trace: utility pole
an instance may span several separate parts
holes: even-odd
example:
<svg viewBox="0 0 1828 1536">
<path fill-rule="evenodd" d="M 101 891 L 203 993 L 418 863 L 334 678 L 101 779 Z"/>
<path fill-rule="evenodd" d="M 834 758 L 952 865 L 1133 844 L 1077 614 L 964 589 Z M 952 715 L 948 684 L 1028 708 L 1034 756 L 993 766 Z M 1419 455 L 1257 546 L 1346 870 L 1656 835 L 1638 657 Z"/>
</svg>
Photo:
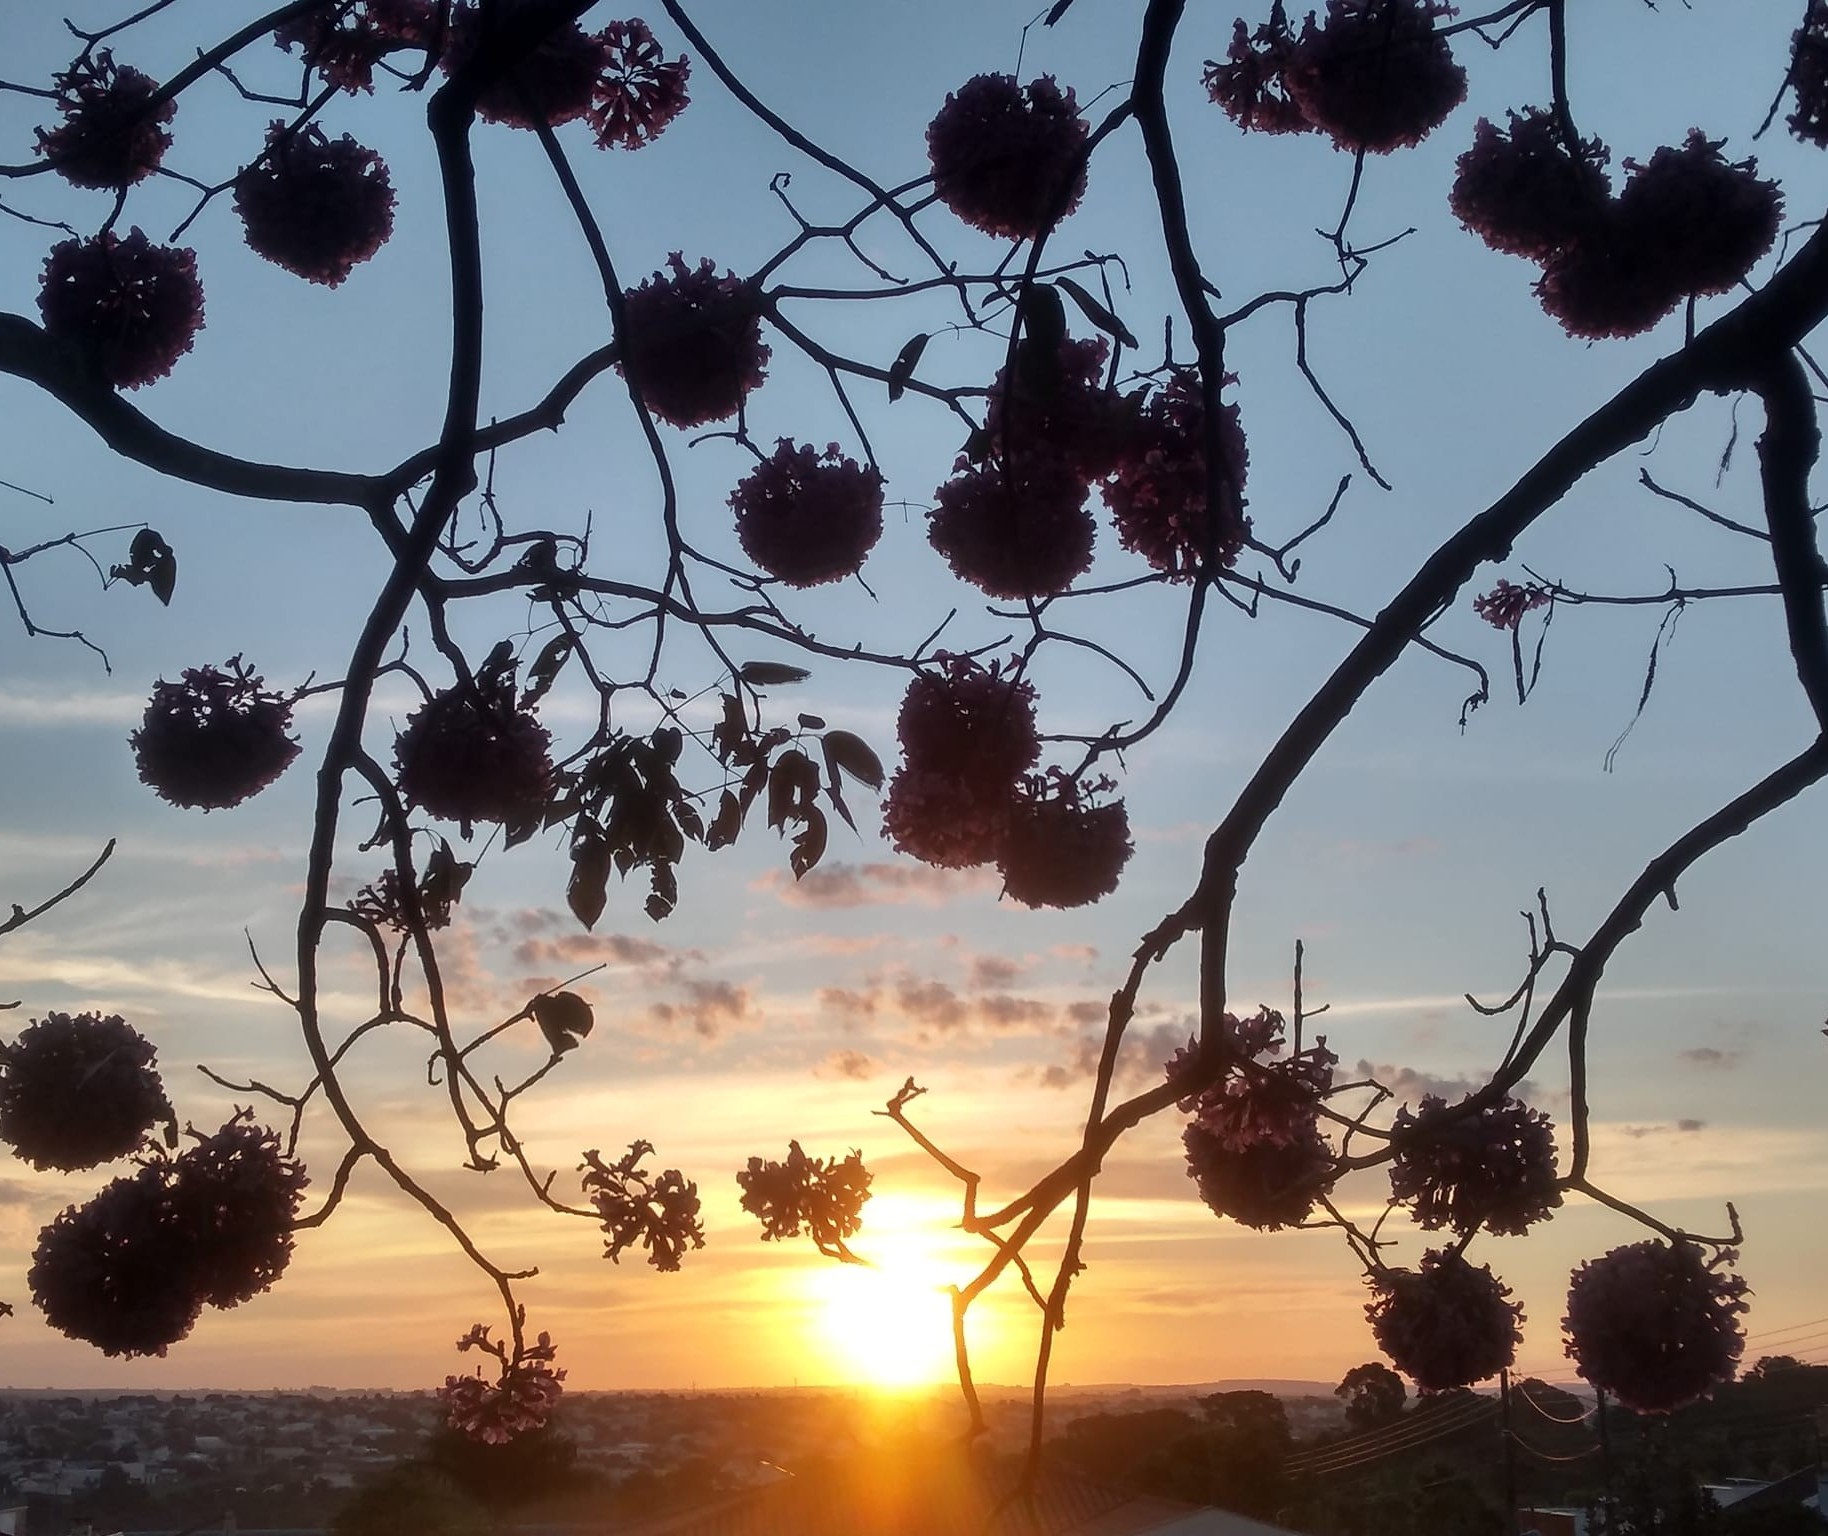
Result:
<svg viewBox="0 0 1828 1536">
<path fill-rule="evenodd" d="M 1520 1536 L 1521 1527 L 1518 1505 L 1516 1470 L 1516 1443 L 1512 1421 L 1512 1398 L 1508 1368 L 1500 1371 L 1501 1403 L 1501 1429 L 1504 1453 L 1505 1501 L 1510 1536 Z"/>
<path fill-rule="evenodd" d="M 1596 1388 L 1596 1417 L 1600 1443 L 1603 1493 L 1602 1509 L 1602 1529 L 1605 1536 L 1611 1536 L 1613 1525 L 1612 1515 L 1614 1492 L 1613 1466 L 1607 1409 L 1607 1397 L 1603 1388 Z"/>
</svg>

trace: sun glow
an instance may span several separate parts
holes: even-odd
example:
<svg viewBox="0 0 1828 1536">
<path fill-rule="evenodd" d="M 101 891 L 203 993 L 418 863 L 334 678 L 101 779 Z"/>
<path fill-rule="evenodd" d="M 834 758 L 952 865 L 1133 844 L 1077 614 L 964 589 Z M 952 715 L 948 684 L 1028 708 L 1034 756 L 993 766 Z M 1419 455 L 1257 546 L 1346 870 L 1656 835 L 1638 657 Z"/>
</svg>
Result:
<svg viewBox="0 0 1828 1536">
<path fill-rule="evenodd" d="M 923 1386 L 947 1380 L 955 1370 L 951 1302 L 947 1287 L 953 1277 L 942 1256 L 917 1233 L 886 1234 L 867 1246 L 869 1266 L 841 1264 L 812 1273 L 817 1312 L 815 1324 L 830 1370 L 842 1381 L 890 1389 Z"/>
</svg>

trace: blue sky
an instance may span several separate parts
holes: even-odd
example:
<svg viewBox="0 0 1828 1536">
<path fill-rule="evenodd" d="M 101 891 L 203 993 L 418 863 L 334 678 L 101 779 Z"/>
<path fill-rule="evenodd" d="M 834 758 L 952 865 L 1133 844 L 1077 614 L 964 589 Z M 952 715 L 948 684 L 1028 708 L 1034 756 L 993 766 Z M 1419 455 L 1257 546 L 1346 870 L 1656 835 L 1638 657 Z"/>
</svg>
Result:
<svg viewBox="0 0 1828 1536">
<path fill-rule="evenodd" d="M 813 1254 L 757 1243 L 729 1175 L 750 1153 L 863 1147 L 879 1174 L 868 1237 L 940 1268 L 963 1257 L 950 1190 L 871 1110 L 910 1072 L 931 1088 L 922 1120 L 1007 1192 L 1070 1147 L 1084 1103 L 1083 1044 L 1136 939 L 1191 888 L 1203 838 L 1289 717 L 1352 641 L 1340 623 L 1268 604 L 1256 620 L 1219 605 L 1181 711 L 1124 764 L 1137 852 L 1118 894 L 1085 913 L 1039 916 L 999 902 L 994 878 L 941 877 L 891 853 L 866 813 L 797 889 L 767 831 L 682 867 L 680 911 L 656 928 L 622 887 L 592 936 L 563 914 L 564 851 L 545 838 L 484 864 L 449 941 L 459 1007 L 476 1024 L 512 1013 L 532 986 L 595 962 L 599 1031 L 550 1084 L 530 1136 L 545 1167 L 646 1135 L 704 1187 L 712 1245 L 676 1277 L 602 1265 L 593 1233 L 529 1211 L 500 1176 L 463 1176 L 411 1049 L 380 1043 L 357 1083 L 364 1107 L 503 1258 L 545 1266 L 526 1299 L 584 1386 L 841 1379 L 858 1367 L 819 1320 L 828 1302 Z M 1601 760 L 1633 712 L 1660 609 L 1587 607 L 1557 614 L 1541 687 L 1525 709 L 1505 694 L 1506 646 L 1471 614 L 1469 590 L 1433 634 L 1493 669 L 1495 700 L 1459 731 L 1462 671 L 1417 653 L 1374 688 L 1289 798 L 1244 869 L 1231 993 L 1283 1007 L 1297 937 L 1335 1049 L 1422 1085 L 1479 1076 L 1502 1054 L 1505 1032 L 1458 1000 L 1508 993 L 1524 960 L 1521 912 L 1546 887 L 1560 933 L 1578 939 L 1661 845 L 1810 739 L 1775 603 L 1698 604 L 1682 619 L 1648 708 L 1609 774 Z M 170 611 L 55 554 L 22 571 L 35 616 L 104 643 L 114 663 L 0 623 L 0 898 L 30 902 L 117 835 L 121 852 L 88 893 L 0 948 L 0 994 L 25 1008 L 121 1011 L 157 1042 L 183 1113 L 204 1125 L 230 1104 L 190 1066 L 298 1082 L 305 1058 L 283 1007 L 254 992 L 244 930 L 272 961 L 287 959 L 326 707 L 300 713 L 305 759 L 269 792 L 230 814 L 176 812 L 137 784 L 125 740 L 154 678 L 242 651 L 277 684 L 336 674 L 386 566 L 358 513 L 232 501 L 117 461 L 55 403 L 6 380 L 0 477 L 55 498 L 54 507 L 0 491 L 0 541 L 14 547 L 75 528 L 148 521 L 174 545 L 182 574 Z M 1679 323 L 1599 348 L 1570 341 L 1535 306 L 1526 264 L 1488 252 L 1451 219 L 1444 195 L 1475 118 L 1544 96 L 1542 38 L 1529 31 L 1499 54 L 1462 42 L 1473 97 L 1420 149 L 1368 166 L 1356 232 L 1367 242 L 1415 226 L 1347 298 L 1314 307 L 1311 357 L 1395 490 L 1373 487 L 1298 375 L 1286 312 L 1272 308 L 1232 336 L 1258 531 L 1286 538 L 1354 471 L 1337 524 L 1306 550 L 1298 593 L 1374 613 L 1436 542 L 1504 489 L 1553 439 L 1679 338 Z M 1594 1027 L 1596 1174 L 1619 1194 L 1707 1230 L 1739 1199 L 1758 1331 L 1813 1318 L 1822 1267 L 1822 805 L 1807 799 L 1710 857 L 1610 966 Z M 133 402 L 173 430 L 248 457 L 376 471 L 436 436 L 448 322 L 440 211 L 418 99 L 385 93 L 333 102 L 325 122 L 383 151 L 401 197 L 394 240 L 335 293 L 309 287 L 248 253 L 225 198 L 193 227 L 209 317 L 192 356 Z M 1262 1236 L 1218 1224 L 1193 1197 L 1165 1121 L 1113 1158 L 1059 1372 L 1067 1380 L 1335 1377 L 1371 1351 L 1351 1257 L 1325 1233 Z M 0 1380 L 12 1383 L 420 1384 L 449 1369 L 449 1342 L 489 1308 L 473 1274 L 375 1182 L 365 1182 L 271 1298 L 206 1323 L 165 1361 L 110 1363 L 21 1315 L 10 1322 Z M 886 181 L 924 170 L 923 127 L 949 90 L 976 71 L 1013 68 L 1027 10 L 1007 3 L 719 4 L 693 14 L 764 100 Z M 753 126 L 698 64 L 690 109 L 648 150 L 604 155 L 567 133 L 626 285 L 680 251 L 748 271 L 792 233 L 766 182 L 783 169 L 809 217 L 848 216 L 853 192 Z M 1641 158 L 1699 123 L 1742 155 L 1783 70 L 1791 7 L 1603 1 L 1577 11 L 1571 88 L 1582 128 Z M 1637 471 L 1756 521 L 1755 404 L 1717 489 L 1731 406 L 1709 398 L 1576 487 L 1511 562 L 1596 593 L 1767 579 L 1758 549 L 1644 494 Z M 1325 279 L 1350 161 L 1318 140 L 1246 140 L 1201 96 L 1198 64 L 1226 45 L 1230 10 L 1188 19 L 1171 68 L 1171 105 L 1205 269 L 1227 298 Z M 530 135 L 478 128 L 487 293 L 485 414 L 520 410 L 608 330 L 590 265 Z M 923 514 L 961 435 L 938 408 L 857 391 L 890 486 L 886 534 L 857 588 L 808 594 L 796 610 L 822 635 L 910 647 L 955 605 L 953 636 L 977 644 L 1009 632 L 925 545 Z M 605 572 L 653 570 L 654 471 L 613 376 L 584 394 L 563 430 L 502 455 L 496 484 L 509 518 L 564 531 L 592 522 Z M 1055 251 L 1122 251 L 1135 283 L 1119 307 L 1156 362 L 1168 286 L 1138 138 L 1128 129 L 1105 146 Z M 1555 1328 L 1569 1266 L 1637 1233 L 1608 1212 L 1569 1208 L 1538 1238 L 1480 1245 L 1528 1304 L 1524 1366 L 1565 1375 Z M 1087 100 L 1126 79 L 1136 7 L 1081 0 L 1060 29 L 1030 32 L 1023 76 L 1050 70 Z M 216 180 L 247 156 L 271 112 L 213 81 L 183 98 L 171 165 Z M 1036 671 L 1044 731 L 1093 730 L 1145 707 L 1115 670 L 1060 647 Z M 821 374 L 778 338 L 752 431 L 858 447 Z M 876 364 L 950 315 L 931 298 L 797 308 L 814 334 Z M 1155 590 L 1071 605 L 1074 620 L 1160 682 L 1170 675 L 1178 606 Z M 818 712 L 891 753 L 897 678 L 824 664 L 775 707 Z M 0 1167 L 0 1295 L 19 1300 L 37 1226 L 94 1185 Z M 689 535 L 734 558 L 725 502 L 742 450 L 668 433 Z M 120 42 L 119 57 L 162 79 L 247 8 L 190 0 Z M 1151 980 L 1125 1073 L 1148 1082 L 1191 1009 L 1191 950 Z M 8 19 L 8 78 L 44 80 L 71 51 L 53 15 L 35 9 Z M 46 231 L 0 224 L 0 307 L 32 316 Z M 1820 210 L 1821 162 L 1777 132 L 1755 147 L 1801 220 Z M 994 337 L 937 335 L 921 366 L 937 382 L 985 382 L 1001 357 Z M 4 189 L 9 204 L 89 228 L 107 201 L 40 178 Z M 1026 1373 L 1024 1314 L 993 1305 L 982 1341 L 993 1380 Z M 125 218 L 161 240 L 190 207 L 180 185 L 136 190 Z M 934 208 L 922 228 L 970 270 L 995 262 L 997 248 Z M 0 155 L 24 159 L 40 103 L 0 94 Z M 525 621 L 513 603 L 460 619 L 459 635 L 481 646 Z M 851 263 L 816 252 L 789 280 L 875 285 Z M 714 660 L 680 643 L 668 676 L 688 692 L 717 681 Z M 898 272 L 917 269 L 907 242 L 877 219 L 864 249 Z M 585 725 L 587 701 L 562 685 L 544 712 L 560 739 Z M 370 739 L 382 756 L 411 699 L 384 689 Z M 1094 580 L 1140 573 L 1103 527 Z M 342 954 L 326 981 L 347 1012 L 360 974 Z M 263 43 L 248 63 L 277 86 L 289 73 Z M 1562 1069 L 1544 1061 L 1540 1102 L 1561 1108 Z M 334 1128 L 312 1123 L 306 1146 L 334 1160 Z M 348 848 L 349 890 L 378 867 Z"/>
</svg>

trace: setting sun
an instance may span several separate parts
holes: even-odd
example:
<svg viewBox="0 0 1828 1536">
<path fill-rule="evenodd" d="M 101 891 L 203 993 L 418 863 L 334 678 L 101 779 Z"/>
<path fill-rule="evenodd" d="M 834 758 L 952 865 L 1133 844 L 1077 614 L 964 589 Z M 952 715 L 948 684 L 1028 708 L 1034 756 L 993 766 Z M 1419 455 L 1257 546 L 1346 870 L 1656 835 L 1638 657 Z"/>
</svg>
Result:
<svg viewBox="0 0 1828 1536">
<path fill-rule="evenodd" d="M 951 1277 L 937 1255 L 913 1235 L 901 1235 L 873 1244 L 870 1265 L 837 1265 L 815 1273 L 812 1282 L 817 1303 L 816 1330 L 830 1370 L 843 1381 L 886 1388 L 915 1387 L 947 1379 L 954 1368 L 950 1299 L 946 1289 Z"/>
</svg>

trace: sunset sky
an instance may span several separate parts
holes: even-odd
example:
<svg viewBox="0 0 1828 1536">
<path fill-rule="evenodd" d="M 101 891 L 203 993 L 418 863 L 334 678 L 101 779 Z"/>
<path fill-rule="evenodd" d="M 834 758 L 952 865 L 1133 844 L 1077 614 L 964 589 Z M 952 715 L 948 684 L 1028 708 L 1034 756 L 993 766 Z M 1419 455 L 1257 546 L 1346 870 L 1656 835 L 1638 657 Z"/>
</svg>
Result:
<svg viewBox="0 0 1828 1536">
<path fill-rule="evenodd" d="M 701 1187 L 709 1242 L 676 1276 L 603 1260 L 596 1228 L 539 1210 L 507 1173 L 473 1174 L 412 1040 L 365 1043 L 347 1081 L 368 1122 L 506 1267 L 540 1266 L 523 1296 L 576 1386 L 605 1389 L 927 1379 L 948 1371 L 942 1283 L 965 1280 L 988 1250 L 958 1231 L 958 1186 L 874 1110 L 911 1074 L 921 1126 L 1007 1199 L 1073 1148 L 1108 1000 L 1138 939 L 1192 889 L 1204 835 L 1354 634 L 1340 621 L 1267 602 L 1256 617 L 1217 603 L 1180 711 L 1122 765 L 1137 853 L 1113 898 L 1066 916 L 1001 903 L 994 870 L 948 875 L 892 853 L 869 801 L 802 882 L 758 814 L 737 848 L 686 858 L 677 913 L 653 925 L 632 882 L 588 933 L 566 912 L 564 846 L 554 834 L 485 861 L 441 946 L 455 1012 L 474 1031 L 587 966 L 598 1028 L 523 1108 L 521 1134 L 565 1192 L 582 1151 L 647 1139 Z M 1692 605 L 1659 659 L 1656 690 L 1609 773 L 1601 765 L 1636 706 L 1661 607 L 1560 610 L 1529 705 L 1508 693 L 1508 643 L 1472 615 L 1470 589 L 1430 633 L 1492 669 L 1494 701 L 1458 729 L 1467 673 L 1418 652 L 1373 689 L 1286 802 L 1245 866 L 1232 949 L 1235 1004 L 1288 1008 L 1293 945 L 1305 943 L 1307 1000 L 1350 1076 L 1374 1072 L 1404 1098 L 1467 1092 L 1498 1063 L 1510 1028 L 1467 1007 L 1517 985 L 1538 886 L 1564 939 L 1580 942 L 1651 855 L 1811 738 L 1774 600 Z M 169 610 L 61 550 L 17 571 L 34 619 L 96 640 L 113 664 L 0 616 L 0 903 L 41 901 L 117 837 L 119 851 L 86 892 L 0 943 L 0 1035 L 49 1010 L 119 1012 L 154 1041 L 181 1116 L 209 1129 L 238 1101 L 193 1069 L 296 1086 L 308 1072 L 290 1011 L 258 988 L 249 943 L 285 982 L 329 703 L 301 707 L 302 760 L 267 793 L 229 813 L 178 812 L 138 783 L 126 741 L 155 679 L 241 652 L 277 687 L 337 676 L 388 563 L 358 512 L 234 501 L 120 461 L 51 399 L 0 377 L 0 479 L 55 501 L 0 489 L 0 542 L 13 549 L 72 530 L 148 522 L 177 550 L 181 576 Z M 1489 252 L 1451 218 L 1445 193 L 1475 120 L 1546 96 L 1543 40 L 1530 30 L 1499 54 L 1459 39 L 1472 99 L 1420 148 L 1367 166 L 1355 232 L 1366 244 L 1415 227 L 1345 298 L 1314 306 L 1310 357 L 1394 490 L 1376 489 L 1298 374 L 1287 309 L 1269 308 L 1231 338 L 1257 531 L 1278 542 L 1311 521 L 1352 471 L 1337 525 L 1305 547 L 1297 594 L 1373 614 L 1445 534 L 1506 489 L 1549 443 L 1680 338 L 1679 318 L 1632 343 L 1573 343 L 1535 305 L 1527 264 Z M 1592 1049 L 1595 1178 L 1673 1223 L 1719 1232 L 1731 1199 L 1745 1221 L 1752 1347 L 1828 1359 L 1823 903 L 1828 807 L 1818 794 L 1713 854 L 1620 952 L 1598 997 Z M 175 432 L 252 459 L 378 471 L 437 438 L 449 323 L 441 208 L 420 98 L 388 92 L 333 101 L 324 120 L 384 153 L 400 198 L 394 239 L 335 292 L 308 286 L 249 253 L 226 197 L 192 227 L 208 314 L 194 353 L 132 402 Z M 456 1367 L 451 1341 L 497 1311 L 489 1284 L 370 1168 L 270 1296 L 204 1320 L 166 1359 L 114 1362 L 42 1325 L 24 1282 L 38 1228 L 107 1175 L 44 1176 L 7 1159 L 0 1182 L 0 1386 L 430 1386 Z M 1125 1139 L 1106 1165 L 1054 1378 L 1070 1382 L 1337 1377 L 1373 1354 L 1360 1271 L 1335 1233 L 1258 1234 L 1214 1218 L 1194 1195 L 1172 1113 Z M 923 129 L 949 90 L 977 71 L 1014 69 L 1031 0 L 703 0 L 691 13 L 767 103 L 889 183 L 924 172 Z M 1794 222 L 1820 213 L 1821 152 L 1755 130 L 1782 75 L 1794 6 L 1601 0 L 1576 9 L 1571 86 L 1582 129 L 1639 158 L 1698 124 L 1784 181 Z M 654 146 L 626 155 L 564 131 L 627 287 L 680 251 L 750 272 L 794 232 L 766 183 L 777 170 L 814 222 L 849 217 L 854 191 L 757 128 L 695 59 L 691 106 Z M 1761 550 L 1647 495 L 1638 472 L 1755 522 L 1757 403 L 1732 404 L 1709 398 L 1584 482 L 1491 577 L 1532 569 L 1597 594 L 1769 581 Z M 1318 139 L 1246 140 L 1202 97 L 1198 66 L 1229 42 L 1231 8 L 1191 6 L 1171 69 L 1171 102 L 1202 258 L 1229 306 L 1262 289 L 1325 282 L 1351 161 Z M 488 306 L 484 415 L 520 411 L 609 330 L 592 266 L 532 135 L 477 126 Z M 856 397 L 889 481 L 886 535 L 857 583 L 802 596 L 791 609 L 824 639 L 911 649 L 955 606 L 959 646 L 1011 633 L 925 544 L 924 513 L 962 434 L 943 409 L 862 384 Z M 595 533 L 594 568 L 640 580 L 656 571 L 654 471 L 614 375 L 589 387 L 562 430 L 502 454 L 495 485 L 510 522 Z M 739 1208 L 733 1170 L 796 1139 L 819 1156 L 861 1147 L 876 1179 L 858 1248 L 890 1278 L 842 1272 L 804 1246 L 767 1243 Z M 1119 305 L 1152 367 L 1173 298 L 1135 128 L 1106 144 L 1054 252 L 1121 251 L 1135 284 Z M 1558 1328 L 1569 1268 L 1642 1232 L 1604 1209 L 1575 1203 L 1534 1236 L 1475 1245 L 1527 1305 L 1520 1370 L 1566 1379 Z M 1030 31 L 1021 75 L 1052 71 L 1086 103 L 1127 82 L 1139 5 L 1082 0 L 1059 29 Z M 1091 732 L 1149 709 L 1123 674 L 1085 651 L 1050 646 L 1035 671 L 1044 732 Z M 169 164 L 210 182 L 231 175 L 274 113 L 213 80 L 183 97 Z M 894 756 L 896 673 L 818 662 L 808 683 L 770 694 L 775 719 L 812 711 Z M 1158 588 L 1062 606 L 1160 688 L 1172 676 L 1183 594 Z M 857 304 L 797 301 L 795 318 L 832 346 L 877 364 L 956 313 L 930 297 Z M 822 374 L 778 337 L 751 431 L 860 449 Z M 1126 1090 L 1152 1084 L 1191 1026 L 1192 943 L 1150 976 L 1119 1074 Z M 739 561 L 725 501 L 744 451 L 665 429 L 691 538 Z M 229 0 L 187 0 L 118 41 L 117 56 L 160 79 L 255 12 Z M 973 1314 L 979 1377 L 1015 1383 L 1032 1368 L 1034 1308 L 1003 1286 Z M 5 78 L 43 83 L 72 53 L 55 7 L 9 7 Z M 0 219 L 0 309 L 32 316 L 49 230 Z M 109 204 L 46 177 L 0 185 L 6 206 L 92 230 Z M 921 365 L 938 382 L 988 382 L 1002 340 L 941 332 Z M 332 935 L 325 1006 L 347 1028 L 365 1015 L 363 956 Z M 134 191 L 124 221 L 166 239 L 195 194 L 167 180 Z M 936 206 L 921 225 L 965 271 L 988 271 L 1000 251 Z M 780 275 L 793 285 L 879 286 L 853 259 L 819 248 Z M 0 160 L 25 160 L 46 104 L 0 92 Z M 561 745 L 588 731 L 596 701 L 564 682 L 541 711 Z M 339 896 L 378 874 L 360 807 L 347 815 Z M 475 657 L 527 620 L 513 601 L 458 618 Z M 689 694 L 718 683 L 715 659 L 678 637 L 662 676 Z M 414 697 L 390 681 L 377 697 L 368 744 L 382 760 Z M 880 218 L 860 238 L 871 259 L 913 275 L 921 258 Z M 335 1123 L 314 1115 L 302 1145 L 322 1185 L 343 1149 Z M 1530 1099 L 1562 1119 L 1566 1063 L 1551 1054 L 1531 1077 Z M 490 1071 L 522 1075 L 545 1054 L 530 1029 L 496 1046 Z M 283 92 L 297 72 L 263 42 L 237 71 Z M 1142 574 L 1104 525 L 1091 582 Z M 1385 1180 L 1345 1185 L 1347 1210 L 1374 1215 Z M 125 557 L 123 533 L 92 542 L 102 564 Z M 692 50 L 652 12 L 668 54 Z M 417 613 L 411 654 L 432 664 Z"/>
</svg>

